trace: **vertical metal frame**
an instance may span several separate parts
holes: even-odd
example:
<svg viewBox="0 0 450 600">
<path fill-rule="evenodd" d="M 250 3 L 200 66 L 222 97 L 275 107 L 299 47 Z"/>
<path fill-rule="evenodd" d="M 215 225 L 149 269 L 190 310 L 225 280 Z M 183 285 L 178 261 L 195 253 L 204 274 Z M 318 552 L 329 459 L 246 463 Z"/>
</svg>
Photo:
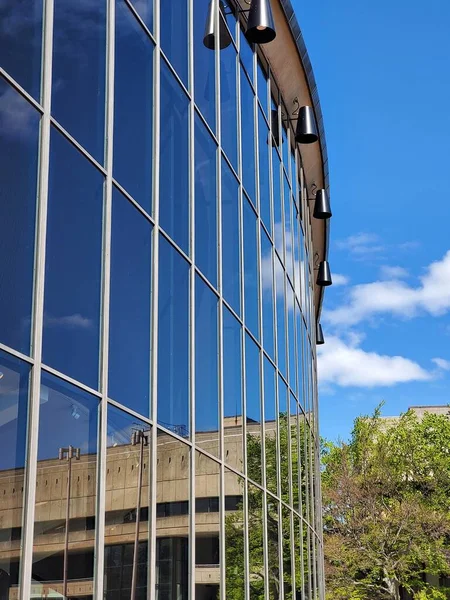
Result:
<svg viewBox="0 0 450 600">
<path fill-rule="evenodd" d="M 42 362 L 42 347 L 44 304 L 46 238 L 50 151 L 53 37 L 54 8 L 53 0 L 46 0 L 43 4 L 43 26 L 41 76 L 41 101 L 43 109 L 40 125 L 37 210 L 35 254 L 34 299 L 32 327 L 32 354 L 35 361 L 31 371 L 31 383 L 29 395 L 29 411 L 27 429 L 27 442 L 24 487 L 24 497 L 21 568 L 19 576 L 20 600 L 28 600 L 31 596 L 31 589 L 36 489 L 40 396 L 40 386 Z"/>
</svg>

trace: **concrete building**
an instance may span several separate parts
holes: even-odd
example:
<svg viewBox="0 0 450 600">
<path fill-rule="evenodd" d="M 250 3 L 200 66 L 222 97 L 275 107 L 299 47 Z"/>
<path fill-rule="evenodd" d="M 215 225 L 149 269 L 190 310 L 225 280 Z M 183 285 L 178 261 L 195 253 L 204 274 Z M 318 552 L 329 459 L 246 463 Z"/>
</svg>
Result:
<svg viewBox="0 0 450 600">
<path fill-rule="evenodd" d="M 289 0 L 242 3 L 201 0 L 26 0 L 6 0 L 1 7 L 0 64 L 0 443 L 0 600 L 57 598 L 109 600 L 324 600 L 317 412 L 316 343 L 323 343 L 319 324 L 324 287 L 332 282 L 328 265 L 329 216 L 327 156 L 320 105 L 308 55 Z"/>
</svg>

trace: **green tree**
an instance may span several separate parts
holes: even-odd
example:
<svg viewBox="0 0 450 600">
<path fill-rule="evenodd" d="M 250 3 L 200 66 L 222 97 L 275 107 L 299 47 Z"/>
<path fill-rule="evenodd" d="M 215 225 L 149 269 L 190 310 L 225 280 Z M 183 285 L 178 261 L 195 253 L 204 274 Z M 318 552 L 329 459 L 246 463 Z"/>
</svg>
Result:
<svg viewBox="0 0 450 600">
<path fill-rule="evenodd" d="M 408 411 L 397 420 L 389 421 L 381 419 L 379 407 L 372 416 L 356 418 L 349 443 L 324 444 L 322 482 L 327 598 L 335 600 L 400 600 L 402 588 L 417 600 L 450 598 L 450 590 L 439 589 L 428 583 L 437 577 L 450 574 L 450 419 L 445 416 L 426 413 L 422 420 L 412 411 Z"/>
</svg>

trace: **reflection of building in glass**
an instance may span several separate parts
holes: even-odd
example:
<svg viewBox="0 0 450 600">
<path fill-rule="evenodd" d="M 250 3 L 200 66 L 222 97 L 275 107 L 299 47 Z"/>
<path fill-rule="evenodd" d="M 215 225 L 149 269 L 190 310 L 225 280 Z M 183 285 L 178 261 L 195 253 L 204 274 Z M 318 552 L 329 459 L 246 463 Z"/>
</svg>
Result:
<svg viewBox="0 0 450 600">
<path fill-rule="evenodd" d="M 328 186 L 326 149 L 316 87 L 296 20 L 288 0 L 272 0 L 277 37 L 270 45 L 252 47 L 243 35 L 246 14 L 230 1 L 221 27 L 228 43 L 210 50 L 202 43 L 209 0 L 86 0 L 76 3 L 60 0 L 5 1 L 0 42 L 0 250 L 0 600 L 27 600 L 31 598 L 193 600 L 324 600 L 317 426 L 316 325 L 321 309 L 323 288 L 315 284 L 317 266 L 327 258 L 328 222 L 312 218 L 314 192 Z M 295 120 L 301 106 L 313 106 L 320 142 L 302 146 L 295 142 Z"/>
</svg>

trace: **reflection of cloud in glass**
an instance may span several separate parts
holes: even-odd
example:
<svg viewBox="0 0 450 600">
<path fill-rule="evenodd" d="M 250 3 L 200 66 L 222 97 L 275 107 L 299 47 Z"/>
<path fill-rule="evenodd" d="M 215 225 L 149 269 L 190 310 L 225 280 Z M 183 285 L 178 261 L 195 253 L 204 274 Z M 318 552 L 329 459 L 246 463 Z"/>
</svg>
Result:
<svg viewBox="0 0 450 600">
<path fill-rule="evenodd" d="M 8 87 L 4 93 L 0 96 L 0 129 L 5 137 L 11 140 L 15 140 L 26 141 L 32 139 L 32 134 L 35 128 L 36 112 L 28 102 L 18 93 L 13 88 Z"/>
<path fill-rule="evenodd" d="M 49 327 L 55 327 L 87 329 L 91 328 L 93 325 L 92 319 L 87 318 L 78 313 L 59 317 L 53 317 L 46 315 L 44 317 L 44 326 Z"/>
</svg>

